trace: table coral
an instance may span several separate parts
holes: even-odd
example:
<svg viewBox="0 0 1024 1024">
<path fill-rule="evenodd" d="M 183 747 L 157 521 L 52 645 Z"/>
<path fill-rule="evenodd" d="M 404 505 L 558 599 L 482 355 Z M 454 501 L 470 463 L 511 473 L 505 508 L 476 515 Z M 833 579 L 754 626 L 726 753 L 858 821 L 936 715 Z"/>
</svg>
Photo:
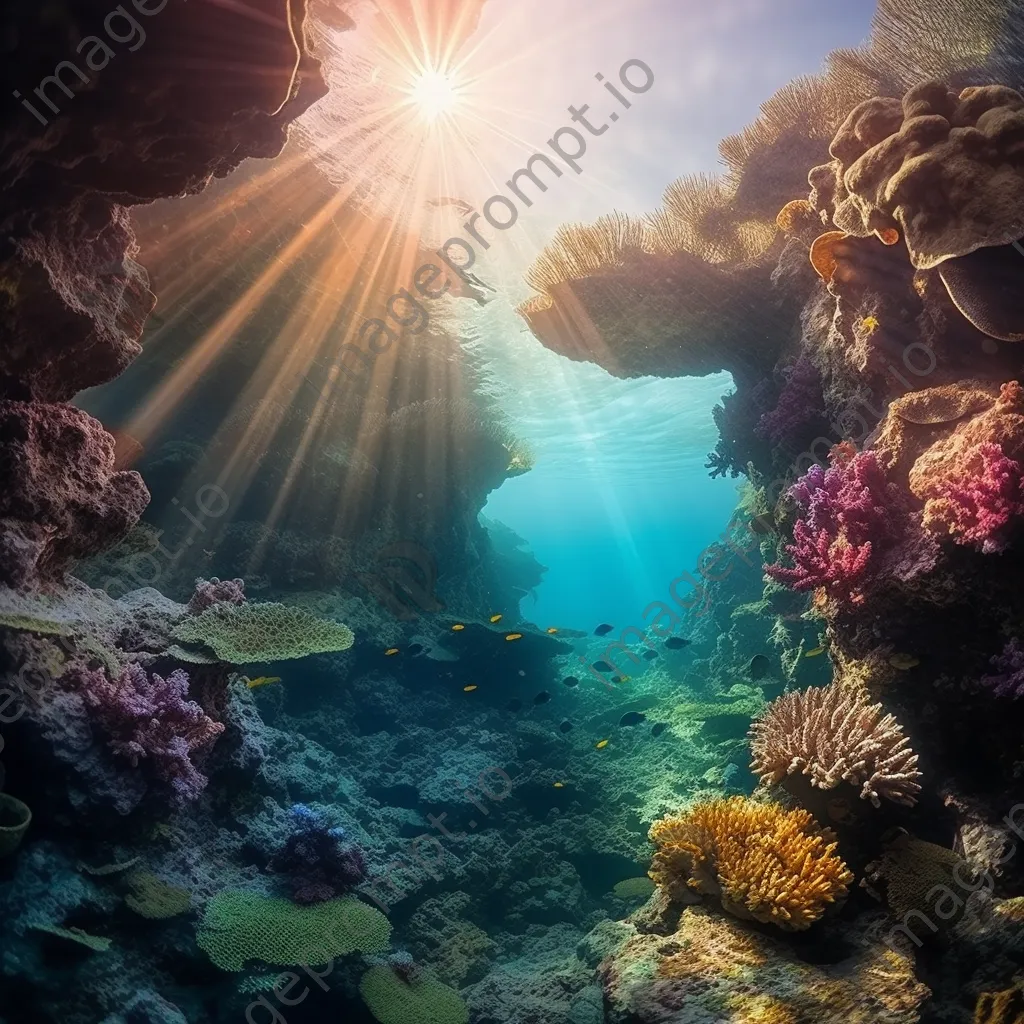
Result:
<svg viewBox="0 0 1024 1024">
<path fill-rule="evenodd" d="M 673 896 L 685 897 L 686 888 L 718 897 L 724 909 L 737 917 L 771 923 L 785 930 L 805 930 L 824 913 L 828 905 L 843 901 L 853 877 L 837 854 L 834 836 L 816 825 L 810 814 L 802 809 L 788 810 L 777 804 L 758 804 L 740 796 L 696 805 L 680 818 L 664 818 L 651 825 L 650 837 L 657 847 L 649 875 Z"/>
<path fill-rule="evenodd" d="M 883 797 L 899 804 L 914 805 L 920 792 L 918 760 L 894 715 L 883 713 L 882 704 L 870 704 L 866 693 L 834 685 L 789 693 L 777 698 L 751 727 L 751 770 L 769 785 L 781 783 L 796 772 L 808 777 L 812 786 L 827 790 L 847 781 L 860 789 L 860 797 L 879 807 Z"/>
<path fill-rule="evenodd" d="M 316 617 L 304 609 L 275 603 L 247 604 L 217 603 L 206 609 L 202 614 L 186 619 L 175 628 L 173 635 L 178 641 L 201 645 L 214 653 L 218 659 L 234 664 L 241 664 L 299 658 L 316 653 L 343 651 L 351 647 L 354 641 L 352 631 L 345 625 Z"/>
<path fill-rule="evenodd" d="M 209 745 L 224 729 L 224 725 L 212 721 L 197 703 L 187 699 L 189 683 L 188 675 L 178 668 L 165 678 L 155 674 L 150 677 L 142 666 L 134 663 L 125 667 L 117 680 L 113 680 L 102 670 L 80 670 L 74 681 L 75 689 L 89 709 L 91 716 L 111 738 L 108 745 L 117 754 L 126 758 L 136 767 L 141 759 L 150 761 L 157 776 L 170 785 L 176 802 L 196 800 L 208 781 L 196 768 L 191 759 L 192 752 Z"/>
<path fill-rule="evenodd" d="M 907 582 L 933 569 L 938 552 L 932 540 L 921 528 L 919 514 L 914 510 L 906 494 L 886 478 L 873 451 L 856 453 L 834 452 L 828 470 L 816 463 L 788 492 L 802 510 L 793 530 L 794 542 L 784 548 L 796 565 L 789 567 L 778 564 L 766 566 L 767 576 L 796 590 L 821 589 L 837 602 L 862 603 L 865 591 L 872 582 L 888 580 Z"/>
<path fill-rule="evenodd" d="M 277 966 L 323 966 L 339 956 L 355 953 L 382 953 L 389 944 L 391 927 L 386 917 L 377 909 L 355 898 L 345 897 L 302 908 L 289 901 L 243 891 L 226 891 L 217 894 L 207 905 L 197 932 L 197 943 L 217 966 L 226 971 L 241 971 L 250 959 Z"/>
</svg>

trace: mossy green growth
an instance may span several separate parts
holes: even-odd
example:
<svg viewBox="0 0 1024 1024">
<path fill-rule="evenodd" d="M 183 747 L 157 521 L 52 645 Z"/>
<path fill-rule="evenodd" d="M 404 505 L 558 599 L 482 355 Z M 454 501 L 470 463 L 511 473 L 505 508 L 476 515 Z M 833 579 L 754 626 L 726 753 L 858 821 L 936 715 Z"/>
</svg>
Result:
<svg viewBox="0 0 1024 1024">
<path fill-rule="evenodd" d="M 648 899 L 656 889 L 655 883 L 649 878 L 645 876 L 639 876 L 634 878 L 629 878 L 616 883 L 612 890 L 619 899 L 627 900 L 638 899 Z"/>
<path fill-rule="evenodd" d="M 197 943 L 217 966 L 226 971 L 241 971 L 247 961 L 258 961 L 275 966 L 321 966 L 340 956 L 356 952 L 381 953 L 389 947 L 391 928 L 387 918 L 375 908 L 355 898 L 347 897 L 302 907 L 287 900 L 242 891 L 220 892 L 208 903 L 197 932 Z"/>
<path fill-rule="evenodd" d="M 467 1024 L 470 1011 L 458 991 L 442 983 L 428 973 L 407 983 L 390 968 L 378 966 L 367 971 L 360 984 L 360 993 L 371 1012 L 381 1024 Z"/>
<path fill-rule="evenodd" d="M 673 723 L 678 724 L 688 721 L 698 721 L 703 723 L 703 732 L 709 739 L 718 740 L 742 738 L 746 735 L 750 722 L 764 710 L 766 702 L 760 689 L 737 684 L 731 688 L 722 701 L 696 702 L 677 705 L 670 716 Z"/>
<path fill-rule="evenodd" d="M 207 609 L 200 615 L 186 618 L 174 628 L 172 635 L 175 640 L 188 644 L 195 644 L 213 653 L 218 660 L 234 664 L 277 661 L 304 657 L 312 654 L 341 651 L 350 648 L 355 640 L 352 631 L 343 624 L 316 617 L 304 609 L 276 603 L 248 603 L 239 605 L 218 604 Z"/>
<path fill-rule="evenodd" d="M 109 938 L 91 935 L 76 927 L 67 928 L 49 925 L 32 925 L 31 929 L 40 932 L 73 942 L 94 952 L 106 952 L 111 946 L 113 941 Z"/>
</svg>

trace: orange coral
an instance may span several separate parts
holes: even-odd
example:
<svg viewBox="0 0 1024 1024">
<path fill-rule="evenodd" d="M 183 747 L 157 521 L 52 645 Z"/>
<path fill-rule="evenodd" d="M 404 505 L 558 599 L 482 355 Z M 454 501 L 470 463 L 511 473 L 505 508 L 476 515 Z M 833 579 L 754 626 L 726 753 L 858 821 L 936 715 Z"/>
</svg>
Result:
<svg viewBox="0 0 1024 1024">
<path fill-rule="evenodd" d="M 1002 991 L 981 993 L 977 1001 L 972 1024 L 1024 1024 L 1024 990 L 1019 985 Z"/>
<path fill-rule="evenodd" d="M 739 918 L 775 924 L 786 930 L 803 930 L 823 915 L 828 905 L 844 899 L 853 876 L 835 852 L 837 843 L 831 832 L 818 828 L 811 815 L 802 809 L 788 810 L 777 804 L 759 804 L 742 797 L 695 804 L 683 817 L 662 819 L 651 825 L 650 838 L 658 847 L 649 875 L 673 897 L 680 898 L 690 889 L 719 898 L 723 909 Z"/>
<path fill-rule="evenodd" d="M 841 231 L 829 231 L 816 238 L 811 246 L 809 254 L 810 262 L 820 277 L 827 283 L 831 281 L 839 264 L 836 254 L 836 246 L 848 237 L 846 233 Z"/>
</svg>

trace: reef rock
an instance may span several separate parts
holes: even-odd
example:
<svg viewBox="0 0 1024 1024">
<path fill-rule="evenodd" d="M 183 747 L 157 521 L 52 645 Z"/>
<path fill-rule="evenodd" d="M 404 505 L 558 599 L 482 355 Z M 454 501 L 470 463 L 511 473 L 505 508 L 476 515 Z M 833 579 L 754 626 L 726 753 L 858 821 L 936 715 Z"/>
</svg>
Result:
<svg viewBox="0 0 1024 1024">
<path fill-rule="evenodd" d="M 805 962 L 783 942 L 695 906 L 684 911 L 675 935 L 644 934 L 631 924 L 633 936 L 599 967 L 606 1003 L 606 1020 L 612 1024 L 649 1024 L 671 1021 L 681 1024 L 720 1024 L 725 1020 L 751 1024 L 768 1020 L 785 1024 L 815 1020 L 842 1020 L 852 1024 L 915 1024 L 929 989 L 914 978 L 912 956 L 872 935 L 869 924 L 877 925 L 881 917 L 843 930 L 844 947 L 833 962 Z"/>
<path fill-rule="evenodd" d="M 0 474 L 6 485 L 0 500 L 0 584 L 20 588 L 58 582 L 75 560 L 118 543 L 137 522 L 150 498 L 139 474 L 115 470 L 114 440 L 93 417 L 69 405 L 0 401 Z"/>
</svg>

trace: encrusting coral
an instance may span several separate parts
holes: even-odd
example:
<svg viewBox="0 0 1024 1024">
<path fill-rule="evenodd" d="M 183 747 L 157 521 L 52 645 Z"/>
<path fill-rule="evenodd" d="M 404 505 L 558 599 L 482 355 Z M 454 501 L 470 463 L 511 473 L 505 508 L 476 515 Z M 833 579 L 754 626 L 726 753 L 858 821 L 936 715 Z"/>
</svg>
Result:
<svg viewBox="0 0 1024 1024">
<path fill-rule="evenodd" d="M 718 897 L 726 911 L 740 918 L 774 924 L 785 930 L 802 930 L 818 920 L 829 906 L 843 900 L 853 876 L 836 853 L 835 836 L 818 827 L 809 813 L 801 809 L 788 810 L 777 804 L 759 804 L 742 797 L 696 804 L 681 817 L 660 819 L 651 826 L 650 837 L 657 847 L 650 871 L 651 878 L 675 899 L 686 899 L 687 889 Z"/>
<path fill-rule="evenodd" d="M 914 86 L 902 98 L 876 97 L 855 106 L 829 146 L 833 162 L 813 170 L 810 177 L 818 192 L 818 209 L 826 197 L 833 209 L 832 220 L 839 229 L 860 236 L 898 231 L 905 239 L 914 266 L 925 269 L 985 246 L 1005 246 L 1024 235 L 1024 165 L 1017 141 L 1024 126 L 1024 97 L 1014 89 L 996 85 L 966 88 L 957 95 L 941 82 L 931 81 Z"/>
<path fill-rule="evenodd" d="M 916 756 L 894 715 L 884 714 L 882 704 L 870 704 L 867 695 L 861 691 L 834 684 L 785 694 L 773 701 L 751 727 L 751 770 L 767 784 L 785 783 L 787 778 L 797 773 L 807 776 L 812 786 L 829 791 L 845 781 L 860 789 L 860 797 L 879 807 L 883 798 L 904 805 L 914 805 L 921 788 Z"/>
</svg>

